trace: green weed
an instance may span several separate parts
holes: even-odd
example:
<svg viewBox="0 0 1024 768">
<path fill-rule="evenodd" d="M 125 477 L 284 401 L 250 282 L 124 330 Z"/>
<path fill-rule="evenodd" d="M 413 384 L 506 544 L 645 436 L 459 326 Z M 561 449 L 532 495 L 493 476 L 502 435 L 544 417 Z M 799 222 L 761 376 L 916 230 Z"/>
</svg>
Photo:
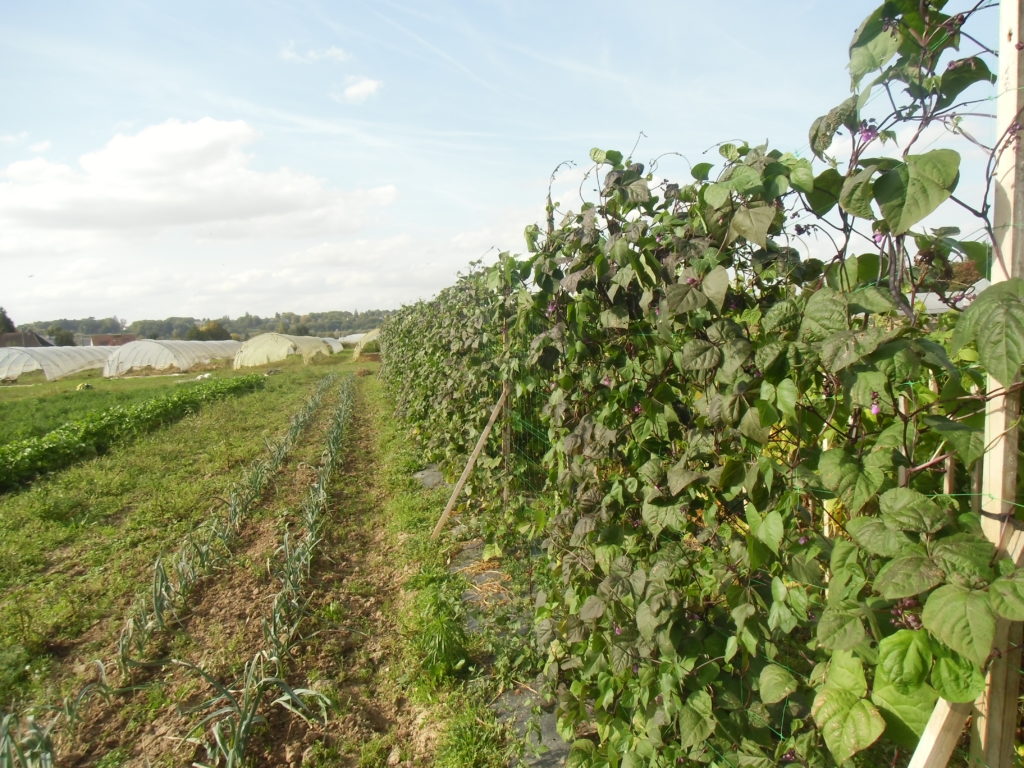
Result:
<svg viewBox="0 0 1024 768">
<path fill-rule="evenodd" d="M 506 727 L 499 723 L 493 711 L 481 703 L 464 699 L 459 708 L 444 729 L 434 762 L 435 768 L 504 768 L 523 753 L 521 748 L 515 744 Z"/>
<path fill-rule="evenodd" d="M 357 768 L 379 768 L 385 764 L 394 742 L 394 736 L 390 734 L 383 734 L 372 738 L 361 746 L 357 763 Z"/>
</svg>

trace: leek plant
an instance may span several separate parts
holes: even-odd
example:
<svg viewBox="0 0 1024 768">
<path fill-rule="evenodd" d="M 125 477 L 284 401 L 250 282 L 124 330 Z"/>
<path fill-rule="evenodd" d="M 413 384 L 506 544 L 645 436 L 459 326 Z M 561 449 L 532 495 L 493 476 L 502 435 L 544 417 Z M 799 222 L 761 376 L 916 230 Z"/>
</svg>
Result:
<svg viewBox="0 0 1024 768">
<path fill-rule="evenodd" d="M 190 741 L 205 748 L 209 764 L 193 763 L 200 768 L 211 768 L 216 765 L 237 768 L 245 764 L 247 745 L 258 728 L 267 724 L 267 717 L 261 713 L 269 706 L 281 706 L 307 721 L 313 717 L 310 703 L 319 705 L 321 719 L 325 716 L 329 700 L 322 693 L 306 688 L 292 688 L 283 678 L 267 675 L 265 669 L 266 657 L 262 652 L 257 654 L 246 664 L 242 676 L 235 686 L 223 685 L 199 666 L 183 661 L 174 662 L 194 671 L 204 678 L 216 694 L 190 711 L 210 710 L 190 732 L 209 730 L 207 738 L 190 737 Z"/>
<path fill-rule="evenodd" d="M 319 382 L 316 389 L 291 420 L 287 431 L 283 437 L 268 447 L 269 459 L 259 459 L 249 466 L 242 478 L 228 494 L 226 517 L 213 520 L 187 539 L 171 565 L 172 581 L 160 557 L 154 565 L 154 575 L 149 604 L 139 601 L 130 613 L 118 642 L 118 663 L 123 673 L 136 666 L 149 666 L 150 662 L 140 660 L 155 631 L 162 631 L 177 618 L 187 601 L 189 595 L 199 579 L 213 570 L 220 557 L 230 555 L 245 517 L 262 495 L 270 479 L 279 468 L 317 412 L 328 389 L 337 377 L 331 373 Z"/>
</svg>

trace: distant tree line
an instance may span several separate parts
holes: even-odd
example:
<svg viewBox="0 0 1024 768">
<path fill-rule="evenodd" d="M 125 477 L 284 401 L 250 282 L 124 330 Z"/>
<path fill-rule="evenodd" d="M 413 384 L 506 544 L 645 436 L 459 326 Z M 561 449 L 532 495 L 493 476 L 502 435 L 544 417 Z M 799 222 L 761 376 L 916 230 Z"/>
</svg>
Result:
<svg viewBox="0 0 1024 768">
<path fill-rule="evenodd" d="M 9 317 L 3 307 L 0 307 L 0 333 L 9 333 L 17 330 L 13 322 Z"/>
<path fill-rule="evenodd" d="M 70 345 L 76 335 L 131 333 L 142 338 L 165 339 L 189 339 L 212 340 L 232 338 L 244 340 L 261 333 L 274 332 L 296 335 L 337 336 L 365 332 L 378 327 L 394 310 L 369 310 L 364 312 L 336 311 L 302 314 L 288 312 L 278 313 L 271 317 L 262 317 L 248 313 L 235 319 L 225 316 L 217 319 L 185 317 L 170 317 L 163 320 L 139 320 L 129 323 L 116 317 L 105 318 L 63 319 L 21 324 L 21 330 L 31 330 L 54 339 L 56 344 Z"/>
</svg>

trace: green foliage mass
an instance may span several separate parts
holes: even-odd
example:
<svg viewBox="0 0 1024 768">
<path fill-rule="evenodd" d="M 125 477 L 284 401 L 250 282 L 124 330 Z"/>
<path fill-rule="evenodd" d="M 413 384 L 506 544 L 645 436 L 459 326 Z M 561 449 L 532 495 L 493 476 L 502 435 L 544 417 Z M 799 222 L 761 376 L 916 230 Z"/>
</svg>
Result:
<svg viewBox="0 0 1024 768">
<path fill-rule="evenodd" d="M 17 330 L 16 326 L 7 314 L 3 307 L 0 307 L 0 333 L 6 333 L 13 332 Z"/>
<path fill-rule="evenodd" d="M 513 405 L 476 471 L 474 494 L 497 503 L 512 490 L 502 523 L 533 535 L 545 551 L 547 579 L 537 601 L 536 630 L 563 730 L 578 765 L 659 766 L 889 765 L 912 749 L 937 698 L 969 702 L 982 691 L 997 620 L 1024 617 L 1024 577 L 982 534 L 973 477 L 985 450 L 982 426 L 985 403 L 1019 384 L 1024 354 L 1024 282 L 1014 279 L 973 297 L 971 285 L 988 268 L 989 244 L 960 239 L 955 228 L 924 229 L 920 222 L 955 196 L 961 158 L 954 149 L 913 149 L 921 130 L 953 118 L 966 88 L 993 80 L 982 55 L 951 60 L 969 16 L 945 16 L 941 3 L 886 3 L 860 27 L 850 48 L 855 95 L 815 123 L 809 136 L 813 153 L 824 160 L 838 133 L 850 136 L 849 162 L 816 171 L 810 160 L 761 146 L 722 144 L 718 163 L 693 166 L 691 182 L 670 184 L 617 151 L 592 150 L 601 195 L 548 227 L 526 229 L 531 254 L 472 271 L 432 300 L 402 309 L 380 335 L 386 381 L 427 452 L 460 466 L 506 381 Z M 872 90 L 907 97 L 881 120 L 865 117 Z M 926 316 L 914 297 L 930 291 L 956 311 Z M 813 258 L 800 247 L 815 234 L 827 235 L 828 258 Z M 914 134 L 897 157 L 883 153 L 900 125 Z M 973 209 L 990 235 L 987 201 Z"/>
<path fill-rule="evenodd" d="M 226 379 L 217 379 L 188 385 L 168 395 L 159 396 L 138 404 L 115 406 L 68 422 L 42 436 L 10 442 L 0 446 L 0 490 L 7 490 L 40 474 L 58 470 L 76 462 L 103 452 L 116 442 L 174 421 L 196 411 L 206 402 L 257 389 L 264 385 L 265 378 L 256 374 Z"/>
<path fill-rule="evenodd" d="M 91 388 L 78 389 L 64 380 L 36 384 L 32 387 L 11 387 L 0 389 L 0 444 L 30 437 L 39 437 L 69 421 L 110 406 L 134 403 L 154 397 L 180 385 L 177 380 L 164 377 L 136 377 L 105 381 L 97 376 L 98 371 L 91 371 L 92 376 L 78 381 L 92 384 Z"/>
</svg>

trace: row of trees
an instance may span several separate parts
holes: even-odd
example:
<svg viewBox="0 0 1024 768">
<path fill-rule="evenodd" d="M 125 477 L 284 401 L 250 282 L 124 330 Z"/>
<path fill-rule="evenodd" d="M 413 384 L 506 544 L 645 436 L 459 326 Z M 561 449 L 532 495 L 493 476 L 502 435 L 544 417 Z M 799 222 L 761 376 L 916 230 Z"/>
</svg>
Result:
<svg viewBox="0 0 1024 768">
<path fill-rule="evenodd" d="M 336 311 L 302 314 L 287 312 L 264 317 L 247 313 L 235 319 L 226 316 L 213 320 L 190 317 L 171 317 L 160 320 L 138 320 L 130 323 L 117 317 L 101 318 L 60 319 L 22 324 L 22 330 L 31 330 L 50 337 L 59 345 L 73 345 L 75 335 L 88 335 L 110 333 L 130 333 L 144 338 L 216 340 L 235 337 L 243 339 L 265 332 L 275 332 L 299 335 L 344 335 L 368 331 L 379 326 L 393 310 L 369 310 L 364 312 Z M 0 317 L 0 326 L 5 327 L 3 320 L 14 330 L 14 324 L 4 312 Z"/>
</svg>

